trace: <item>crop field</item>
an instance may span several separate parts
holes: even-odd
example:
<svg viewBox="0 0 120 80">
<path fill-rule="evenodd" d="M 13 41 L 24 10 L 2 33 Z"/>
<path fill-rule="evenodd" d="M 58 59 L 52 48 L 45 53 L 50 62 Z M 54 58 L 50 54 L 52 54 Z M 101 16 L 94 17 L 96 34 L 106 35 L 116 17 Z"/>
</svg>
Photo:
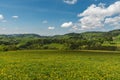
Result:
<svg viewBox="0 0 120 80">
<path fill-rule="evenodd" d="M 0 52 L 0 80 L 120 80 L 120 53 L 118 52 L 92 51 L 51 51 L 33 50 L 26 51 L 28 50 L 24 51 L 16 51 Z"/>
</svg>

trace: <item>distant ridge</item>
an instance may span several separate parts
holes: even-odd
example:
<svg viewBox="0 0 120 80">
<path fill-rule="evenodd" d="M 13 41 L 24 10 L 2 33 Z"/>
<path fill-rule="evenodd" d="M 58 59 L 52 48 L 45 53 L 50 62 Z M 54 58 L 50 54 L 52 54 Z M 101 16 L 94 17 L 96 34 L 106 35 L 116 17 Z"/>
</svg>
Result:
<svg viewBox="0 0 120 80">
<path fill-rule="evenodd" d="M 28 34 L 30 33 L 26 34 L 0 34 L 0 36 L 9 37 L 33 37 L 42 38 L 55 37 L 69 36 L 78 36 L 82 35 L 95 34 L 102 34 L 100 35 L 110 34 L 114 36 L 116 36 L 120 34 L 120 29 L 114 29 L 116 30 L 106 31 L 102 32 L 104 31 L 88 31 L 80 33 L 74 33 L 76 32 L 71 33 L 67 33 L 62 35 L 58 35 L 48 36 L 42 36 L 38 34 L 30 34 L 32 33 Z"/>
<path fill-rule="evenodd" d="M 99 32 L 95 31 L 79 33 L 68 33 L 63 35 L 47 36 L 41 36 L 37 34 L 12 34 L 4 35 L 0 35 L 0 51 L 16 50 L 35 49 L 42 49 L 40 50 L 44 49 L 57 50 L 120 50 L 120 29 L 116 30 L 108 31 L 104 32 L 100 31 Z"/>
</svg>

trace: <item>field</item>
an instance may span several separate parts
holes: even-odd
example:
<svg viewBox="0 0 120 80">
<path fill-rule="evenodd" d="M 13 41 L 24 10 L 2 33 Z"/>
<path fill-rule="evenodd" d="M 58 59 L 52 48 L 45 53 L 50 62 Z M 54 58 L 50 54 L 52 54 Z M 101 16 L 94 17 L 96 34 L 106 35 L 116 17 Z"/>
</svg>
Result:
<svg viewBox="0 0 120 80">
<path fill-rule="evenodd" d="M 92 51 L 46 51 L 32 50 L 30 51 L 16 51 L 0 52 L 0 80 L 120 80 L 120 53 L 118 52 Z"/>
</svg>

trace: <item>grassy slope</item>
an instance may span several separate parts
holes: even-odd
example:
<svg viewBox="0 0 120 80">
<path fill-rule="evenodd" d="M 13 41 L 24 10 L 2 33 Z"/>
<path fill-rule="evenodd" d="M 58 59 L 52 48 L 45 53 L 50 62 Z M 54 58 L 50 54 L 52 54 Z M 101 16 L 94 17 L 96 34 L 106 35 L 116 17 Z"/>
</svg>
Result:
<svg viewBox="0 0 120 80">
<path fill-rule="evenodd" d="M 91 51 L 87 52 L 89 51 L 39 51 L 33 50 L 35 51 L 18 51 L 4 52 L 0 52 L 0 79 L 3 80 L 25 80 L 91 80 L 104 80 L 102 79 L 111 80 L 119 80 L 120 78 L 120 56 L 119 52 L 107 52 Z"/>
</svg>

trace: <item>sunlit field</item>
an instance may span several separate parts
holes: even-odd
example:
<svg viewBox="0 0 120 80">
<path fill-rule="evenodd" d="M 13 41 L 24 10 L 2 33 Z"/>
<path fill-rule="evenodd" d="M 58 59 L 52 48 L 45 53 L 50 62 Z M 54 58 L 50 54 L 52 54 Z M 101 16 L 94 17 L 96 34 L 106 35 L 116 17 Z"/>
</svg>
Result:
<svg viewBox="0 0 120 80">
<path fill-rule="evenodd" d="M 0 80 L 120 80 L 120 54 L 119 52 L 115 52 L 93 51 L 46 51 L 32 50 L 30 51 L 14 51 L 4 52 L 0 52 Z"/>
</svg>

